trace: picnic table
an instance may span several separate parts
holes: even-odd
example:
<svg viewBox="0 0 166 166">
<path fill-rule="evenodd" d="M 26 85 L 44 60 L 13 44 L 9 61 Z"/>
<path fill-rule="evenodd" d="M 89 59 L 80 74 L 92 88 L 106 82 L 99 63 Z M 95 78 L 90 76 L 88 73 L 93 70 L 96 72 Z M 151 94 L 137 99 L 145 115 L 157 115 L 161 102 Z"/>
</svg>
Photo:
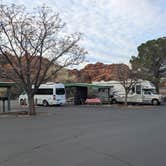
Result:
<svg viewBox="0 0 166 166">
<path fill-rule="evenodd" d="M 100 98 L 87 98 L 85 102 L 87 104 L 101 104 L 101 102 Z"/>
</svg>

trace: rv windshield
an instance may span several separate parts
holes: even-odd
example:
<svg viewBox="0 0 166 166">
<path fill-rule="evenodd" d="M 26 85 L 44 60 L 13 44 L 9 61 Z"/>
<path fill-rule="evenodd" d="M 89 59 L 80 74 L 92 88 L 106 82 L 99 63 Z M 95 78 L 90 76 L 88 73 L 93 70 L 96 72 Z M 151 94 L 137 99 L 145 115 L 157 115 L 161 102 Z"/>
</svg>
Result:
<svg viewBox="0 0 166 166">
<path fill-rule="evenodd" d="M 63 88 L 57 88 L 56 90 L 56 94 L 59 95 L 64 95 L 65 93 L 65 89 Z"/>
</svg>

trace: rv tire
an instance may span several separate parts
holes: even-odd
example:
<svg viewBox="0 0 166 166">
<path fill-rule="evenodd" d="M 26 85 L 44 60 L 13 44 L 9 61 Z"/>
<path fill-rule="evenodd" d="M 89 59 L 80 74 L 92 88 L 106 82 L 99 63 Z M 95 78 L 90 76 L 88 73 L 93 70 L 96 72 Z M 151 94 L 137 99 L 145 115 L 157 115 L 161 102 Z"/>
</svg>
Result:
<svg viewBox="0 0 166 166">
<path fill-rule="evenodd" d="M 159 105 L 160 104 L 158 100 L 159 99 L 153 99 L 152 101 L 152 105 Z"/>
<path fill-rule="evenodd" d="M 24 105 L 24 100 L 22 99 L 20 99 L 20 105 Z"/>
<path fill-rule="evenodd" d="M 46 107 L 49 105 L 47 101 L 45 100 L 43 100 L 43 106 Z"/>
<path fill-rule="evenodd" d="M 117 102 L 116 99 L 112 99 L 111 103 L 114 104 L 118 103 Z"/>
</svg>

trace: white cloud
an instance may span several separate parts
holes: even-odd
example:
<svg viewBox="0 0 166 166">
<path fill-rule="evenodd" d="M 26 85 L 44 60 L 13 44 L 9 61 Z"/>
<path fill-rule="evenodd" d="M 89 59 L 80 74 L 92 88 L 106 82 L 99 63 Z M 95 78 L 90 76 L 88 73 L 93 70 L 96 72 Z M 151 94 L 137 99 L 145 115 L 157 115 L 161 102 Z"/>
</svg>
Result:
<svg viewBox="0 0 166 166">
<path fill-rule="evenodd" d="M 39 1 L 35 0 L 35 4 L 33 2 L 31 5 L 46 3 L 52 7 L 56 6 L 56 9 L 60 12 L 63 19 L 67 24 L 66 30 L 71 33 L 77 31 L 84 33 L 85 39 L 81 43 L 89 52 L 87 59 L 92 62 L 97 61 L 112 63 L 119 62 L 123 62 L 128 63 L 131 56 L 137 54 L 137 46 L 143 42 L 150 39 L 159 37 L 166 34 L 166 26 L 165 22 L 166 16 L 166 11 L 162 9 L 164 8 L 163 3 L 158 2 L 158 6 L 151 0 L 65 0 L 49 1 L 41 0 Z M 29 4 L 28 0 L 7 0 L 9 1 L 22 3 Z M 166 1 L 164 4 L 166 5 Z"/>
<path fill-rule="evenodd" d="M 103 51 L 103 57 L 106 56 L 115 56 L 114 58 L 117 59 L 116 56 L 119 58 L 119 60 L 124 59 L 126 63 L 129 59 L 129 57 L 136 54 L 136 49 L 138 44 L 147 40 L 146 36 L 155 36 L 156 31 L 164 24 L 163 21 L 166 15 L 161 14 L 158 8 L 154 6 L 146 0 L 122 0 L 120 1 L 110 0 L 90 1 L 81 1 L 78 3 L 74 3 L 71 11 L 64 8 L 66 14 L 64 19 L 68 20 L 69 24 L 69 31 L 74 31 L 78 30 L 84 33 L 86 37 L 86 42 L 84 42 L 84 46 L 90 50 L 89 52 L 97 54 L 93 55 L 96 59 L 100 59 L 101 51 Z M 110 63 L 113 62 L 112 57 L 110 59 Z M 108 55 L 104 55 L 106 51 Z"/>
</svg>

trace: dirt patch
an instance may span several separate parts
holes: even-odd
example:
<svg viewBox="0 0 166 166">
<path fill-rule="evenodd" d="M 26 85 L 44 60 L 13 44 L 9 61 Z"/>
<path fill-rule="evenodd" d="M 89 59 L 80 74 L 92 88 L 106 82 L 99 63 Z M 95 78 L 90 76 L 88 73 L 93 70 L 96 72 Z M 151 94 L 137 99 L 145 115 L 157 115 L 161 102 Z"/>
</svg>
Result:
<svg viewBox="0 0 166 166">
<path fill-rule="evenodd" d="M 0 117 L 2 115 L 15 115 L 13 116 L 22 115 L 28 115 L 28 111 L 13 111 L 9 112 L 4 112 L 0 113 Z"/>
<path fill-rule="evenodd" d="M 10 116 L 15 117 L 33 117 L 29 115 L 28 111 L 12 111 L 10 112 L 1 112 L 0 114 L 0 118 L 7 117 L 12 117 Z M 48 115 L 52 115 L 52 113 L 50 112 L 36 112 L 36 115 L 34 116 L 41 116 L 44 115 L 42 116 Z"/>
</svg>

